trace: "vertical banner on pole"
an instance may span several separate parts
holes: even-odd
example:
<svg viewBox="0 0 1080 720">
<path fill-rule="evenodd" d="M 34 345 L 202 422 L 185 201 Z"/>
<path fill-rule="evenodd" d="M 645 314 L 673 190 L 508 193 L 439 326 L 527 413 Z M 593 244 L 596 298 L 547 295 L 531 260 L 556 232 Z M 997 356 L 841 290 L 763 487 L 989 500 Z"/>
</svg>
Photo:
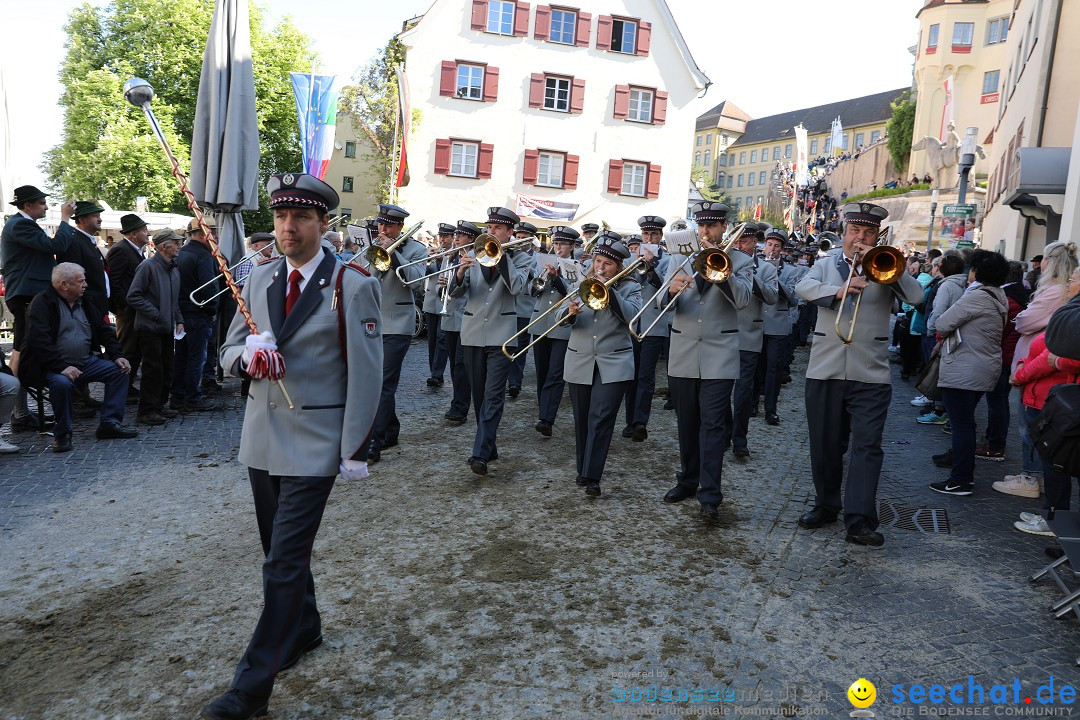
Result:
<svg viewBox="0 0 1080 720">
<path fill-rule="evenodd" d="M 408 81 L 401 65 L 395 67 L 395 72 L 398 88 L 398 106 L 400 115 L 399 150 L 400 158 L 398 164 L 395 181 L 396 187 L 408 186 L 409 176 L 407 158 L 407 148 L 411 125 L 411 104 L 409 92 Z"/>
<path fill-rule="evenodd" d="M 336 76 L 328 76 L 290 72 L 298 115 L 304 171 L 319 178 L 324 179 L 332 155 L 335 137 L 337 104 L 339 92 L 336 85 Z"/>
<path fill-rule="evenodd" d="M 796 154 L 795 183 L 797 187 L 806 187 L 809 183 L 807 129 L 801 124 L 794 128 L 796 136 Z"/>
<path fill-rule="evenodd" d="M 954 85 L 954 78 L 951 74 L 944 80 L 945 98 L 945 103 L 943 107 L 941 124 L 939 134 L 939 141 L 945 142 L 948 131 L 948 126 L 951 124 L 955 125 L 954 120 L 954 107 L 953 103 Z"/>
</svg>

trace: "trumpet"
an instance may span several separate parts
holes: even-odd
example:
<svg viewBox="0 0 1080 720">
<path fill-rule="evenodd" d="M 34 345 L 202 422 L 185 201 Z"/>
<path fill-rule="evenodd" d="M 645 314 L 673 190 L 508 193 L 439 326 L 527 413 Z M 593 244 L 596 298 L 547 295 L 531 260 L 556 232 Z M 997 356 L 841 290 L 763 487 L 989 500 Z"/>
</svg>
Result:
<svg viewBox="0 0 1080 720">
<path fill-rule="evenodd" d="M 679 267 L 669 275 L 657 290 L 654 297 L 659 297 L 670 285 L 678 271 L 690 263 L 693 273 L 692 277 L 702 277 L 710 283 L 717 284 L 728 280 L 732 272 L 732 262 L 728 252 L 746 229 L 747 223 L 740 223 L 727 236 L 720 247 L 702 248 L 690 257 L 684 258 Z M 646 303 L 629 322 L 630 333 L 639 341 L 643 340 L 677 302 L 680 294 L 676 294 L 664 305 L 654 321 L 639 334 L 634 328 L 648 308 Z"/>
<path fill-rule="evenodd" d="M 199 307 L 203 307 L 218 297 L 229 291 L 228 285 L 208 298 L 201 300 L 197 300 L 196 295 L 199 291 L 209 287 L 222 280 L 224 275 L 218 274 L 214 278 L 192 290 L 189 296 L 190 301 L 195 305 Z M 248 261 L 253 259 L 262 252 L 266 246 L 252 251 L 246 255 L 239 261 L 227 269 L 232 273 L 243 264 Z"/>
<path fill-rule="evenodd" d="M 423 221 L 421 220 L 413 226 L 393 243 L 389 247 L 385 248 L 375 242 L 365 250 L 365 258 L 370 265 L 380 272 L 385 272 L 390 269 L 392 263 L 391 254 L 409 240 L 423 225 Z"/>
<path fill-rule="evenodd" d="M 852 265 L 840 299 L 840 303 L 833 329 L 844 344 L 848 345 L 853 342 L 855 329 L 863 294 L 859 293 L 846 334 L 841 329 L 841 315 L 848 296 L 856 268 L 861 267 L 864 275 L 867 279 L 880 284 L 889 285 L 898 281 L 904 271 L 904 257 L 900 250 L 884 243 L 888 238 L 889 228 L 885 228 L 878 234 L 878 243 L 863 254 L 856 252 L 852 259 Z"/>
<path fill-rule="evenodd" d="M 595 311 L 605 310 L 610 304 L 612 291 L 619 281 L 628 275 L 637 271 L 637 266 L 644 263 L 644 259 L 639 258 L 610 279 L 602 281 L 592 277 L 585 278 L 578 287 L 563 298 L 505 341 L 502 346 L 503 353 L 512 361 L 524 356 L 535 344 L 546 337 L 567 320 L 564 318 L 547 330 L 533 338 L 525 347 L 513 352 L 508 347 L 516 347 L 517 339 L 525 334 L 550 314 L 562 309 L 571 302 L 580 297 L 583 303 Z"/>
</svg>

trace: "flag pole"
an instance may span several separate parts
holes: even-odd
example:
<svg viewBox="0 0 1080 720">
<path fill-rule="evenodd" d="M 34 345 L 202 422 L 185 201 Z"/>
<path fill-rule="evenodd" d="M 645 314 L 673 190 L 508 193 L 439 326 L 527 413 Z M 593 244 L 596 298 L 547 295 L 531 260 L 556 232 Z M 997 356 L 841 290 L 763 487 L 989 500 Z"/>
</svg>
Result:
<svg viewBox="0 0 1080 720">
<path fill-rule="evenodd" d="M 389 178 L 388 195 L 391 203 L 396 202 L 397 191 L 396 190 L 396 182 L 398 159 L 398 147 L 401 117 L 401 97 L 400 86 L 396 90 L 395 104 L 396 108 L 395 114 L 394 137 L 393 144 L 391 150 L 391 169 Z"/>
</svg>

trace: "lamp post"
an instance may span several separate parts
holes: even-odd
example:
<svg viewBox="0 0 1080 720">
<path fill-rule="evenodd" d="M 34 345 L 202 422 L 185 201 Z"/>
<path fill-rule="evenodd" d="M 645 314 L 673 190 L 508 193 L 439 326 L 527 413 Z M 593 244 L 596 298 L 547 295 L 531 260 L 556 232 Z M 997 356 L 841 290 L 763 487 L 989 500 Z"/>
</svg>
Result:
<svg viewBox="0 0 1080 720">
<path fill-rule="evenodd" d="M 959 164 L 960 176 L 958 195 L 958 204 L 962 205 L 965 204 L 969 177 L 971 170 L 975 163 L 975 154 L 977 143 L 978 127 L 968 127 L 961 142 L 961 155 Z"/>
<path fill-rule="evenodd" d="M 931 197 L 931 204 L 930 219 L 928 231 L 927 250 L 928 254 L 932 247 L 935 215 L 938 206 L 939 194 L 939 190 L 933 189 Z"/>
</svg>

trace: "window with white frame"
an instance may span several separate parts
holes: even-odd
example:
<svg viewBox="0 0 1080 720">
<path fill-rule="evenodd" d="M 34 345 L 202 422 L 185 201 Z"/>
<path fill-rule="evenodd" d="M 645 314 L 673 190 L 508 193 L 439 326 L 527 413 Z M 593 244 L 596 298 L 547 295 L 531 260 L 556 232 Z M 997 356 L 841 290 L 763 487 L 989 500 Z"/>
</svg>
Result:
<svg viewBox="0 0 1080 720">
<path fill-rule="evenodd" d="M 786 158 L 790 158 L 792 155 L 792 144 L 786 144 L 785 147 L 784 154 Z"/>
<path fill-rule="evenodd" d="M 758 151 L 753 149 L 750 153 L 750 163 L 753 164 L 757 162 L 757 157 Z"/>
<path fill-rule="evenodd" d="M 547 77 L 545 81 L 545 91 L 543 108 L 563 112 L 569 112 L 570 106 L 570 102 L 571 80 L 567 78 L 553 77 Z"/>
<path fill-rule="evenodd" d="M 704 167 L 711 167 L 711 152 L 707 149 L 704 154 Z"/>
<path fill-rule="evenodd" d="M 456 96 L 465 99 L 482 100 L 483 92 L 484 67 L 465 64 L 459 64 L 457 67 L 457 77 Z"/>
<path fill-rule="evenodd" d="M 759 185 L 765 185 L 766 183 L 766 172 L 762 170 L 759 174 Z"/>
<path fill-rule="evenodd" d="M 733 186 L 734 177 L 730 175 L 727 178 L 727 188 L 732 188 Z"/>
<path fill-rule="evenodd" d="M 756 184 L 756 173 L 752 172 L 748 174 L 747 186 L 751 187 Z"/>
<path fill-rule="evenodd" d="M 877 142 L 880 138 L 880 131 L 875 130 L 871 132 L 870 143 L 873 144 Z"/>
<path fill-rule="evenodd" d="M 743 187 L 744 183 L 744 174 L 739 174 L 737 178 L 737 187 Z"/>
<path fill-rule="evenodd" d="M 647 164 L 641 163 L 625 162 L 623 169 L 623 174 L 621 194 L 630 196 L 645 197 L 646 180 L 648 169 Z"/>
<path fill-rule="evenodd" d="M 653 92 L 650 90 L 630 87 L 628 117 L 629 120 L 648 123 L 652 123 L 653 101 Z"/>
<path fill-rule="evenodd" d="M 712 137 L 711 133 L 706 136 L 706 142 L 707 146 L 712 144 Z"/>
<path fill-rule="evenodd" d="M 345 146 L 345 157 L 350 158 L 356 158 L 356 142 L 352 141 L 346 141 Z"/>
<path fill-rule="evenodd" d="M 813 155 L 817 154 L 818 150 L 818 139 L 814 137 L 810 142 L 809 154 Z"/>
<path fill-rule="evenodd" d="M 953 26 L 953 31 L 952 46 L 971 46 L 973 41 L 974 27 L 974 23 L 968 22 L 955 22 Z"/>
<path fill-rule="evenodd" d="M 939 30 L 940 26 L 937 24 L 932 24 L 929 28 L 928 35 L 927 50 L 936 49 L 938 44 Z"/>
<path fill-rule="evenodd" d="M 1005 42 L 1007 38 L 1009 26 L 1009 16 L 1003 16 L 1001 17 L 992 19 L 988 21 L 986 44 L 995 44 Z"/>
<path fill-rule="evenodd" d="M 984 72 L 984 79 L 982 89 L 982 94 L 989 94 L 997 92 L 1000 78 L 1000 70 L 995 70 L 993 71 Z"/>
<path fill-rule="evenodd" d="M 696 139 L 696 145 L 701 147 L 702 143 L 702 135 L 698 135 Z"/>
<path fill-rule="evenodd" d="M 551 13 L 550 28 L 548 40 L 552 42 L 571 45 L 575 43 L 575 38 L 577 19 L 577 13 L 574 11 L 556 8 L 552 8 Z"/>
<path fill-rule="evenodd" d="M 780 160 L 780 147 L 776 145 L 773 149 L 773 160 L 776 161 Z"/>
<path fill-rule="evenodd" d="M 832 150 L 832 140 L 831 135 L 825 138 L 823 151 L 827 153 Z"/>
<path fill-rule="evenodd" d="M 353 192 L 354 186 L 354 177 L 350 176 L 343 176 L 342 191 L 345 192 Z"/>
<path fill-rule="evenodd" d="M 855 143 L 856 147 L 862 146 L 864 139 L 864 133 L 856 133 L 855 138 Z"/>
<path fill-rule="evenodd" d="M 727 153 L 721 152 L 718 159 L 719 164 L 722 168 L 727 166 Z"/>
<path fill-rule="evenodd" d="M 549 187 L 555 187 L 559 188 L 563 187 L 563 176 L 565 157 L 562 153 L 540 152 L 538 162 L 537 185 Z"/>
<path fill-rule="evenodd" d="M 477 178 L 478 143 L 453 142 L 451 146 L 451 161 L 449 174 L 454 176 L 469 177 Z"/>
<path fill-rule="evenodd" d="M 695 153 L 695 165 L 700 166 L 701 164 L 701 155 L 700 151 Z"/>
<path fill-rule="evenodd" d="M 611 51 L 620 52 L 630 54 L 634 54 L 636 50 L 636 44 L 638 24 L 634 21 L 619 19 L 614 19 L 612 23 L 612 28 Z"/>
<path fill-rule="evenodd" d="M 746 164 L 746 153 L 747 152 L 744 151 L 740 152 L 739 161 L 740 164 Z"/>
<path fill-rule="evenodd" d="M 513 35 L 514 15 L 515 3 L 511 0 L 488 0 L 487 32 L 509 35 Z"/>
</svg>

